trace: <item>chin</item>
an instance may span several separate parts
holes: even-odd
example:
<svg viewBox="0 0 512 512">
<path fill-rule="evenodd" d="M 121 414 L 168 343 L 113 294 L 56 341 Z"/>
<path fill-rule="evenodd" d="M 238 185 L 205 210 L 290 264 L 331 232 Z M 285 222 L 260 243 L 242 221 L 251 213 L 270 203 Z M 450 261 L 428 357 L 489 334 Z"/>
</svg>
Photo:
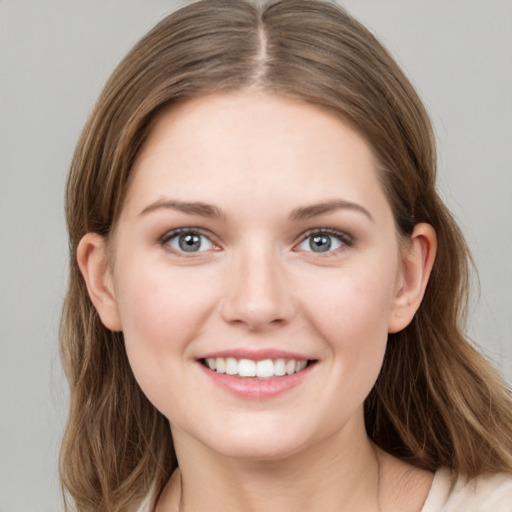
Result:
<svg viewBox="0 0 512 512">
<path fill-rule="evenodd" d="M 257 439 L 232 439 L 227 445 L 223 444 L 215 447 L 215 451 L 220 455 L 233 459 L 257 462 L 276 462 L 287 459 L 300 453 L 308 443 L 293 442 L 293 440 L 271 439 L 265 437 Z"/>
<path fill-rule="evenodd" d="M 216 424 L 205 422 L 211 426 L 207 432 L 196 431 L 189 433 L 189 441 L 198 440 L 200 444 L 216 454 L 230 459 L 265 462 L 276 462 L 297 456 L 326 439 L 332 437 L 338 429 L 331 425 L 329 430 L 325 421 L 322 430 L 318 429 L 319 423 L 311 421 L 304 417 L 302 422 L 296 416 L 295 421 L 289 416 L 276 418 L 260 411 L 257 418 L 252 415 L 241 415 Z M 172 432 L 176 442 L 179 443 L 181 438 Z"/>
</svg>

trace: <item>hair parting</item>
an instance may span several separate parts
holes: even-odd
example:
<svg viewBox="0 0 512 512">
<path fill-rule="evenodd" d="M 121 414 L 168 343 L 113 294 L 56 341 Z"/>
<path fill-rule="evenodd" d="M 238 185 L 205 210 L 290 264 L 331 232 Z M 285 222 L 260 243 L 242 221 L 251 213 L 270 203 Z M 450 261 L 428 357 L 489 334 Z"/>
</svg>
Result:
<svg viewBox="0 0 512 512">
<path fill-rule="evenodd" d="M 242 0 L 199 0 L 165 18 L 134 47 L 116 69 L 105 86 L 79 140 L 72 162 L 66 190 L 66 213 L 70 242 L 70 273 L 60 332 L 62 360 L 70 386 L 71 406 L 59 462 L 66 510 L 109 512 L 134 510 L 151 490 L 157 497 L 177 465 L 169 424 L 143 394 L 134 377 L 127 358 L 122 333 L 106 330 L 91 302 L 76 261 L 77 244 L 88 231 L 108 238 L 115 228 L 130 183 L 132 166 L 158 115 L 174 105 L 204 95 L 256 89 L 330 109 L 367 139 L 378 161 L 381 182 L 391 205 L 399 235 L 407 239 L 416 223 L 427 222 L 435 228 L 438 239 L 438 253 L 424 299 L 412 323 L 403 331 L 390 335 L 382 372 L 364 405 L 367 434 L 382 449 L 414 465 L 434 471 L 444 465 L 468 477 L 503 471 L 512 472 L 512 397 L 503 380 L 463 335 L 470 273 L 470 255 L 461 232 L 436 191 L 436 149 L 430 120 L 415 90 L 390 55 L 367 29 L 333 2 L 314 0 L 276 0 L 258 3 Z"/>
</svg>

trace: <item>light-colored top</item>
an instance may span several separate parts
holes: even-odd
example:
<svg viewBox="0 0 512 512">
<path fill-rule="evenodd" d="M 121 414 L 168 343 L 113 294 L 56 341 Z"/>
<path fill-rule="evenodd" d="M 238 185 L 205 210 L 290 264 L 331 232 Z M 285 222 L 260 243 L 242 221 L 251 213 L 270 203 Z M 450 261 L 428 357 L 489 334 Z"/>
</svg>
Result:
<svg viewBox="0 0 512 512">
<path fill-rule="evenodd" d="M 462 477 L 458 479 L 453 489 L 451 489 L 451 472 L 446 468 L 441 468 L 435 474 L 430 491 L 421 512 L 512 512 L 512 474 L 500 474 L 479 477 L 468 482 Z M 137 512 L 149 512 L 149 499 L 139 508 Z"/>
<path fill-rule="evenodd" d="M 451 489 L 451 472 L 446 468 L 442 468 L 436 472 L 430 491 L 421 512 L 512 512 L 512 474 L 499 474 L 479 477 L 469 482 L 463 478 L 458 479 L 453 489 Z"/>
</svg>

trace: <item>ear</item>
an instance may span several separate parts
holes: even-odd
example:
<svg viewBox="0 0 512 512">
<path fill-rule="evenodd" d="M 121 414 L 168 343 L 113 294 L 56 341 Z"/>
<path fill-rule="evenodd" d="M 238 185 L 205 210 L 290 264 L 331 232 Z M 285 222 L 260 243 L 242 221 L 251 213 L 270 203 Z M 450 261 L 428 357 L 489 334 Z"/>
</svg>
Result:
<svg viewBox="0 0 512 512">
<path fill-rule="evenodd" d="M 88 233 L 80 240 L 77 250 L 77 262 L 86 284 L 89 295 L 92 302 L 98 312 L 102 322 L 107 328 L 113 331 L 122 331 L 120 318 L 113 288 L 111 270 L 109 265 L 105 238 L 96 233 Z"/>
<path fill-rule="evenodd" d="M 390 315 L 388 328 L 388 332 L 392 333 L 400 331 L 406 327 L 412 320 L 422 301 L 435 258 L 437 247 L 437 237 L 434 229 L 430 224 L 421 223 L 416 225 L 406 247 L 402 251 L 402 260 L 396 295 Z"/>
</svg>

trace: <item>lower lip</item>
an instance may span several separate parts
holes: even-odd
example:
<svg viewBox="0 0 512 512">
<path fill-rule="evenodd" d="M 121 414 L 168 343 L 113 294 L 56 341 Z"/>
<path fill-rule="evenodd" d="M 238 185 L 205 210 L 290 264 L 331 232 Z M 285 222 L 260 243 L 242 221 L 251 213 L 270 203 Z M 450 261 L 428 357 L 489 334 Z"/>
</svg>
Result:
<svg viewBox="0 0 512 512">
<path fill-rule="evenodd" d="M 276 397 L 300 385 L 310 374 L 315 364 L 310 364 L 303 370 L 297 373 L 289 375 L 265 379 L 251 378 L 242 378 L 225 374 L 218 373 L 209 369 L 202 364 L 198 363 L 201 369 L 212 382 L 235 396 L 246 399 L 261 400 Z"/>
</svg>

